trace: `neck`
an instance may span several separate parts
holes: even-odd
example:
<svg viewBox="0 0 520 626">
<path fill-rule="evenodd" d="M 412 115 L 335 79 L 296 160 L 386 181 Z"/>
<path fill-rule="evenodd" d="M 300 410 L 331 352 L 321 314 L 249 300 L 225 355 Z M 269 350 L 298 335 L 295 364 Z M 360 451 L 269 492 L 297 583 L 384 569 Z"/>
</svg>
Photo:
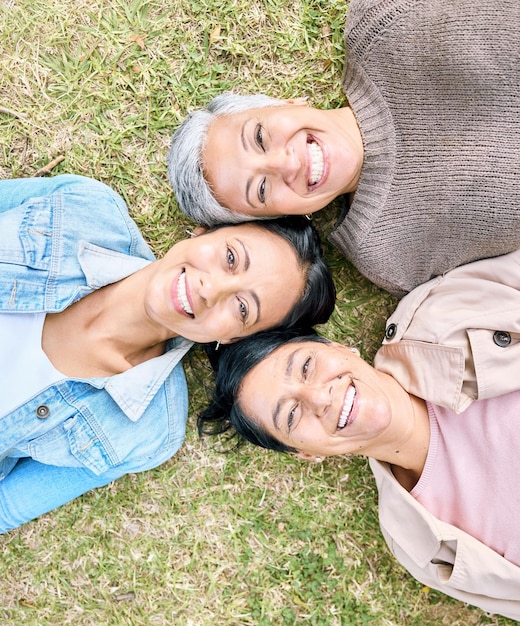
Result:
<svg viewBox="0 0 520 626">
<path fill-rule="evenodd" d="M 392 470 L 399 483 L 409 491 L 413 488 L 418 481 L 423 471 L 429 449 L 430 433 L 429 418 L 425 401 L 409 394 L 410 403 L 412 408 L 413 420 L 410 425 L 408 433 L 389 455 L 386 461 L 392 465 Z"/>
<path fill-rule="evenodd" d="M 177 336 L 175 332 L 151 320 L 146 310 L 145 295 L 149 280 L 149 271 L 154 264 L 151 264 L 113 285 L 109 285 L 88 297 L 92 297 L 90 322 L 93 328 L 97 328 L 116 342 L 127 349 L 140 351 L 163 342 L 172 337 Z M 93 300 L 97 297 L 98 301 Z"/>
<path fill-rule="evenodd" d="M 42 346 L 49 359 L 57 369 L 67 376 L 90 377 L 112 375 L 122 372 L 140 363 L 163 353 L 166 340 L 176 335 L 161 326 L 153 324 L 146 314 L 144 300 L 139 294 L 145 294 L 144 284 L 147 272 L 145 268 L 118 282 L 100 288 L 59 313 L 46 315 L 42 340 Z"/>
<path fill-rule="evenodd" d="M 430 428 L 428 412 L 425 401 L 406 392 L 396 380 L 390 377 L 393 389 L 391 397 L 392 407 L 392 421 L 384 443 L 369 456 L 391 464 L 393 472 L 398 481 L 407 489 L 411 490 L 421 476 L 427 457 L 430 439 Z"/>
</svg>

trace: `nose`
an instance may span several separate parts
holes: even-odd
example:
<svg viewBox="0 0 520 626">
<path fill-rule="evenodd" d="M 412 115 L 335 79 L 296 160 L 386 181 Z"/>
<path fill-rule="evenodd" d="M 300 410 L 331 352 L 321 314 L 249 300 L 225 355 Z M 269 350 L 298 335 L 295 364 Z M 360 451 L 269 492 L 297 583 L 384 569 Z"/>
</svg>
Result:
<svg viewBox="0 0 520 626">
<path fill-rule="evenodd" d="M 325 383 L 320 384 L 310 385 L 305 385 L 303 392 L 306 400 L 316 416 L 322 418 L 331 405 L 332 391 L 332 387 Z"/>
<path fill-rule="evenodd" d="M 276 149 L 270 149 L 265 155 L 265 169 L 268 174 L 281 176 L 284 181 L 288 184 L 293 183 L 297 176 L 301 168 L 301 163 L 293 148 L 289 146 Z"/>
<path fill-rule="evenodd" d="M 204 302 L 207 308 L 212 308 L 224 299 L 237 292 L 237 279 L 234 275 L 225 274 L 221 272 L 214 271 L 210 273 L 201 274 L 200 280 L 199 295 Z"/>
</svg>

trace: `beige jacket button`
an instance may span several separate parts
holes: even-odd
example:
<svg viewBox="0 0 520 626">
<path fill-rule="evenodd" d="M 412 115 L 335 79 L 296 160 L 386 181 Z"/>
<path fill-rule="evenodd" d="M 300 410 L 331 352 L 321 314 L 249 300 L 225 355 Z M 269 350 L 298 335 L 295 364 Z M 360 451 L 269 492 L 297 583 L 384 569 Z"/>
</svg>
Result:
<svg viewBox="0 0 520 626">
<path fill-rule="evenodd" d="M 39 419 L 43 419 L 47 417 L 50 413 L 50 408 L 46 405 L 39 405 L 36 410 L 36 415 Z"/>
<path fill-rule="evenodd" d="M 390 340 L 394 338 L 397 332 L 397 325 L 394 323 L 390 323 L 387 327 L 385 331 L 385 339 Z"/>
<path fill-rule="evenodd" d="M 493 335 L 493 340 L 496 345 L 500 347 L 507 347 L 511 342 L 511 337 L 509 332 L 505 331 L 500 331 L 496 330 Z"/>
</svg>

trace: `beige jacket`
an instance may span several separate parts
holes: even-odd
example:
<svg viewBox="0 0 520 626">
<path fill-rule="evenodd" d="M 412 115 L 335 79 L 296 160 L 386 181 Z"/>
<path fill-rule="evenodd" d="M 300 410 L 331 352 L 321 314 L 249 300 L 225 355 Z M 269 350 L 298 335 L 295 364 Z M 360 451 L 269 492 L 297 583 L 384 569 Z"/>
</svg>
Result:
<svg viewBox="0 0 520 626">
<path fill-rule="evenodd" d="M 459 267 L 416 288 L 401 300 L 396 310 L 387 322 L 384 342 L 373 360 L 376 368 L 392 375 L 408 392 L 459 413 L 466 409 L 473 400 L 498 396 L 520 388 L 520 250 L 503 256 L 478 261 Z"/>
<path fill-rule="evenodd" d="M 374 360 L 375 367 L 392 375 L 411 393 L 457 412 L 465 410 L 473 400 L 497 396 L 520 388 L 520 250 L 504 256 L 483 260 L 459 267 L 416 288 L 402 300 L 387 323 L 384 341 Z M 516 566 L 473 537 L 451 525 L 440 521 L 411 496 L 395 479 L 388 465 L 371 459 L 370 463 L 379 490 L 379 518 L 382 531 L 391 551 L 400 563 L 418 580 L 424 584 L 484 610 L 520 620 L 520 568 Z"/>
<path fill-rule="evenodd" d="M 492 613 L 496 613 L 520 621 L 520 568 L 513 564 L 473 537 L 453 526 L 439 520 L 431 514 L 398 483 L 387 464 L 370 459 L 370 465 L 375 477 L 379 493 L 379 521 L 385 539 L 392 553 L 403 566 L 420 582 L 443 593 Z"/>
</svg>

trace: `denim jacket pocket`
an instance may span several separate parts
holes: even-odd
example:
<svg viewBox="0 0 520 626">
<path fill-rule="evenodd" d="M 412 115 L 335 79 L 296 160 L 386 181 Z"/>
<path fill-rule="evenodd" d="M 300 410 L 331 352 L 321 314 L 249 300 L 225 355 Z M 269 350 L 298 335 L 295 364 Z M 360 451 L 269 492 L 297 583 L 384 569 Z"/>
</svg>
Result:
<svg viewBox="0 0 520 626">
<path fill-rule="evenodd" d="M 42 309 L 46 301 L 46 292 L 52 257 L 53 241 L 53 207 L 48 198 L 34 198 L 15 208 L 0 213 L 0 231 L 2 235 L 2 246 L 0 246 L 0 306 L 2 310 L 34 311 Z"/>
<path fill-rule="evenodd" d="M 62 424 L 30 442 L 27 447 L 28 454 L 37 461 L 48 464 L 65 467 L 84 467 L 96 475 L 102 475 L 120 464 L 120 460 L 111 444 L 102 432 L 98 433 L 81 414 L 77 414 L 68 419 Z"/>
<path fill-rule="evenodd" d="M 52 201 L 47 197 L 34 198 L 15 208 L 0 213 L 0 230 L 2 234 L 2 245 L 0 249 L 0 262 L 15 265 L 20 265 L 37 270 L 47 270 L 50 264 L 53 241 L 53 220 L 54 214 Z"/>
<path fill-rule="evenodd" d="M 100 475 L 122 462 L 115 450 L 103 433 L 95 431 L 91 424 L 78 415 L 64 424 L 64 429 L 67 433 L 71 453 L 81 464 L 89 469 L 96 475 Z"/>
</svg>

